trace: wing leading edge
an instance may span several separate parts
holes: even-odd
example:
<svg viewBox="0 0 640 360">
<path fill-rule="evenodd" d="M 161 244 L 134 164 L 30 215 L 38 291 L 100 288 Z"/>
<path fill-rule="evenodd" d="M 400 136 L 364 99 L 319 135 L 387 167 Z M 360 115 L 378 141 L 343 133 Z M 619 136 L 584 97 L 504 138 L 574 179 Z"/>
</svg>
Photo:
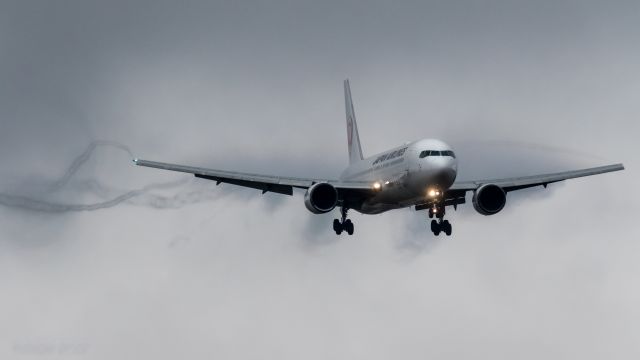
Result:
<svg viewBox="0 0 640 360">
<path fill-rule="evenodd" d="M 192 174 L 197 177 L 214 181 L 218 184 L 225 183 L 262 190 L 262 193 L 271 192 L 289 195 L 293 195 L 293 188 L 307 189 L 316 183 L 323 182 L 330 183 L 340 191 L 348 190 L 361 191 L 372 191 L 371 184 L 364 182 L 346 182 L 337 180 L 315 179 L 308 178 L 286 177 L 219 170 L 157 162 L 144 160 L 135 159 L 134 163 L 139 166 L 149 167 L 158 169 L 188 173 Z"/>
<path fill-rule="evenodd" d="M 463 197 L 466 192 L 475 190 L 484 184 L 494 184 L 499 186 L 508 192 L 532 187 L 541 186 L 546 187 L 548 184 L 575 178 L 583 177 L 611 172 L 624 170 L 623 163 L 571 171 L 519 177 L 496 179 L 477 180 L 456 182 L 446 191 L 446 198 L 456 198 Z"/>
</svg>

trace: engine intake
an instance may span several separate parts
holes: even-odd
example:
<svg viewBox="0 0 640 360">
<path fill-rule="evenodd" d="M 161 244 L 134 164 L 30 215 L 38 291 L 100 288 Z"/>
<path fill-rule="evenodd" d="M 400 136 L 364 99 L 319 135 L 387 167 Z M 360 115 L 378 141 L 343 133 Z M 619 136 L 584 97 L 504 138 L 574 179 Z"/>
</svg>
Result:
<svg viewBox="0 0 640 360">
<path fill-rule="evenodd" d="M 504 207 L 506 203 L 506 193 L 502 188 L 494 184 L 484 184 L 474 191 L 473 199 L 472 199 L 475 210 L 479 213 L 485 215 L 492 215 L 501 211 Z"/>
<path fill-rule="evenodd" d="M 309 188 L 305 194 L 304 201 L 306 208 L 310 211 L 315 214 L 327 213 L 335 208 L 338 202 L 338 193 L 335 187 L 328 183 L 316 183 Z"/>
</svg>

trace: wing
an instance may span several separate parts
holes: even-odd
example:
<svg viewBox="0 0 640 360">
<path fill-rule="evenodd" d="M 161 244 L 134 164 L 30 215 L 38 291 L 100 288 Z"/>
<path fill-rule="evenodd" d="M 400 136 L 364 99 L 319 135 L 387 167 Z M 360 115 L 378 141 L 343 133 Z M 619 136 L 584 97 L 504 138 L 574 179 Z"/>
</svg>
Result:
<svg viewBox="0 0 640 360">
<path fill-rule="evenodd" d="M 464 202 L 464 196 L 467 191 L 472 191 L 484 184 L 494 184 L 500 186 L 507 192 L 533 187 L 540 186 L 546 187 L 549 184 L 569 179 L 594 175 L 610 172 L 624 170 L 624 166 L 620 164 L 609 165 L 579 170 L 538 175 L 498 179 L 492 179 L 468 181 L 456 182 L 447 190 L 445 196 L 447 201 L 451 204 L 459 204 Z M 456 202 L 461 199 L 462 202 Z"/>
<path fill-rule="evenodd" d="M 216 181 L 217 184 L 226 183 L 262 190 L 262 193 L 271 192 L 289 195 L 293 195 L 293 188 L 307 189 L 316 183 L 323 182 L 329 183 L 335 187 L 341 195 L 346 192 L 361 193 L 369 193 L 373 191 L 370 183 L 364 182 L 347 182 L 335 180 L 287 177 L 236 172 L 187 166 L 135 159 L 134 163 L 139 166 L 155 168 L 160 169 L 194 174 L 196 177 Z"/>
</svg>

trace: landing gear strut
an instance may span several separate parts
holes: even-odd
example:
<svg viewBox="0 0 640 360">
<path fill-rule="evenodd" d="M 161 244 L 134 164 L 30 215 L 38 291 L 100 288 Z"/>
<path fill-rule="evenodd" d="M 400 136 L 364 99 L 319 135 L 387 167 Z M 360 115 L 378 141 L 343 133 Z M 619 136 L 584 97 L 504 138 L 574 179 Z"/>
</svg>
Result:
<svg viewBox="0 0 640 360">
<path fill-rule="evenodd" d="M 348 208 L 342 206 L 341 211 L 341 220 L 337 219 L 334 219 L 333 224 L 333 229 L 339 236 L 344 230 L 350 235 L 352 235 L 354 231 L 354 226 L 351 220 L 347 218 Z"/>
</svg>

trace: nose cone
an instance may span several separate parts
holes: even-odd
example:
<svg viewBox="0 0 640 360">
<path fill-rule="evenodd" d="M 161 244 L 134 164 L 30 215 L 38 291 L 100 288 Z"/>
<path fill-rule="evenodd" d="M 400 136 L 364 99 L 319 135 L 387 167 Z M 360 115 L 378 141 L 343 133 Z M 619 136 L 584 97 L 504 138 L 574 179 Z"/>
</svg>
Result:
<svg viewBox="0 0 640 360">
<path fill-rule="evenodd" d="M 457 172 L 455 169 L 449 168 L 443 168 L 437 173 L 436 178 L 436 182 L 443 188 L 449 188 L 454 182 L 456 178 Z"/>
<path fill-rule="evenodd" d="M 434 180 L 440 187 L 445 188 L 449 188 L 454 182 L 456 178 L 457 174 L 457 161 L 452 158 L 444 158 L 439 160 L 436 166 L 436 171 L 434 171 Z"/>
</svg>

